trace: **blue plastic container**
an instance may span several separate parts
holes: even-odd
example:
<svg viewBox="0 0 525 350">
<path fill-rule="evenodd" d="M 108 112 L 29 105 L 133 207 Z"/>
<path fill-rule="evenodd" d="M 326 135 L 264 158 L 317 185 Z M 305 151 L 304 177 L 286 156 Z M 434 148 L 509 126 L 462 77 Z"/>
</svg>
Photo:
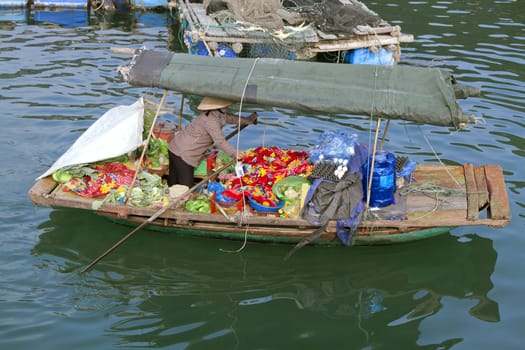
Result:
<svg viewBox="0 0 525 350">
<path fill-rule="evenodd" d="M 285 201 L 283 200 L 277 203 L 277 205 L 273 207 L 269 206 L 265 206 L 256 202 L 255 200 L 250 197 L 245 197 L 247 198 L 250 205 L 255 211 L 272 213 L 277 212 L 285 205 Z"/>
<path fill-rule="evenodd" d="M 33 17 L 35 22 L 46 23 L 52 23 L 60 25 L 66 28 L 70 28 L 85 27 L 89 25 L 89 19 L 88 12 L 84 9 L 77 9 L 41 10 L 38 9 L 33 11 Z"/>
<path fill-rule="evenodd" d="M 384 65 L 391 65 L 395 64 L 393 52 L 389 50 L 382 47 L 378 47 L 377 52 L 374 52 L 368 48 L 364 48 L 356 49 L 348 51 L 344 59 L 345 63 L 356 64 L 361 64 Z"/>
<path fill-rule="evenodd" d="M 394 203 L 394 196 L 396 188 L 395 176 L 396 166 L 395 156 L 391 153 L 384 151 L 376 151 L 375 163 L 373 171 L 372 182 L 369 205 L 371 207 L 384 207 Z M 370 157 L 363 166 L 363 187 L 366 201 L 370 170 L 372 162 L 372 157 Z"/>
<path fill-rule="evenodd" d="M 190 54 L 195 54 L 203 56 L 209 56 L 209 54 L 208 50 L 202 41 L 198 41 L 196 42 L 191 44 L 190 50 Z M 217 52 L 220 58 L 221 57 L 232 58 L 237 57 L 237 56 L 231 47 L 228 46 L 223 44 L 218 44 Z"/>
</svg>

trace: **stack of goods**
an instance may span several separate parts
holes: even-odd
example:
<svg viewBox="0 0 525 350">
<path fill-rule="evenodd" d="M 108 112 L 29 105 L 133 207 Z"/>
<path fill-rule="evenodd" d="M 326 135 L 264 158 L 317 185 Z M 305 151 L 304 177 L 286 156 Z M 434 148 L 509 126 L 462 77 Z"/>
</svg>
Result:
<svg viewBox="0 0 525 350">
<path fill-rule="evenodd" d="M 125 162 L 110 161 L 104 163 L 66 167 L 57 171 L 53 175 L 53 179 L 58 182 L 63 184 L 63 191 L 68 192 L 72 192 L 83 197 L 94 198 L 99 198 L 103 201 L 94 202 L 94 209 L 98 209 L 105 202 L 117 204 L 122 204 L 125 200 L 126 194 L 135 174 L 133 167 Z M 128 203 L 135 206 L 145 207 L 150 206 L 160 206 L 165 205 L 167 200 L 166 193 L 167 186 L 162 181 L 160 176 L 143 171 L 140 171 L 136 177 L 136 181 L 131 191 Z"/>
<path fill-rule="evenodd" d="M 157 174 L 161 176 L 167 173 L 169 165 L 168 144 L 166 140 L 161 138 L 151 137 L 145 155 L 142 166 L 150 172 Z"/>
<path fill-rule="evenodd" d="M 169 161 L 168 150 L 168 143 L 173 137 L 176 127 L 174 124 L 167 120 L 157 120 L 154 126 L 156 111 L 152 109 L 146 108 L 144 111 L 144 122 L 142 134 L 143 140 L 147 140 L 151 131 L 152 132 L 145 155 L 142 166 L 145 169 L 149 172 L 162 176 L 168 172 Z"/>
<path fill-rule="evenodd" d="M 299 195 L 295 196 L 289 191 L 287 195 L 277 196 L 274 190 L 275 184 L 281 180 L 291 177 L 306 177 L 311 173 L 313 166 L 309 160 L 307 151 L 285 150 L 275 147 L 259 147 L 246 151 L 242 160 L 243 168 L 243 173 L 240 177 L 232 173 L 221 177 L 221 183 L 214 183 L 208 186 L 208 191 L 216 204 L 222 207 L 233 207 L 240 211 L 245 198 L 254 214 L 264 214 L 269 213 L 282 216 L 298 215 L 297 203 Z M 286 205 L 287 201 L 294 205 L 294 210 L 289 210 L 292 204 Z M 301 193 L 301 188 L 296 188 L 297 193 Z M 295 185 L 289 184 L 290 190 Z"/>
</svg>

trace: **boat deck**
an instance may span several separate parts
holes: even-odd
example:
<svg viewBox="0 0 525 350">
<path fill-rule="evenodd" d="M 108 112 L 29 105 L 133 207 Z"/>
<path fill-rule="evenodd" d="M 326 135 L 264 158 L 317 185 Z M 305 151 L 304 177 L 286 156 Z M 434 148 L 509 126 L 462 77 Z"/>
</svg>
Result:
<svg viewBox="0 0 525 350">
<path fill-rule="evenodd" d="M 393 26 L 384 21 L 379 26 L 373 27 L 366 25 L 354 27 L 352 34 L 340 34 L 326 33 L 312 26 L 302 27 L 298 30 L 289 33 L 273 32 L 251 28 L 248 30 L 242 27 L 237 27 L 231 24 L 221 24 L 211 16 L 207 15 L 202 3 L 194 3 L 188 0 L 175 0 L 174 5 L 178 10 L 180 19 L 183 24 L 186 45 L 189 46 L 200 41 L 206 43 L 208 50 L 215 54 L 219 44 L 240 44 L 239 52 L 245 46 L 252 44 L 263 44 L 271 47 L 288 45 L 298 59 L 310 59 L 322 52 L 336 52 L 364 48 L 388 47 L 396 52 L 395 57 L 397 63 L 400 52 L 400 44 L 409 43 L 414 41 L 413 35 L 401 33 L 401 26 Z M 360 4 L 363 8 L 372 13 L 365 5 L 357 1 L 352 1 Z"/>
<path fill-rule="evenodd" d="M 393 219 L 379 218 L 373 211 L 361 224 L 357 237 L 366 240 L 396 241 L 394 236 L 419 231 L 462 226 L 487 225 L 493 227 L 504 227 L 512 218 L 502 170 L 499 166 L 493 165 L 474 166 L 470 164 L 462 166 L 418 165 L 413 175 L 415 181 L 398 191 L 406 208 L 406 219 Z M 186 211 L 181 207 L 168 210 L 151 224 L 160 228 L 208 232 L 215 236 L 239 238 L 247 234 L 259 241 L 297 241 L 309 235 L 315 228 L 302 219 L 280 218 L 274 214 L 254 215 L 244 217 L 215 214 L 194 213 Z M 70 192 L 62 192 L 62 186 L 58 184 L 49 176 L 38 181 L 29 191 L 30 198 L 37 205 L 56 207 L 78 208 L 92 211 L 93 199 L 82 197 Z M 104 204 L 96 213 L 120 221 L 138 224 L 152 216 L 159 208 L 144 208 L 127 205 Z M 335 229 L 335 222 L 331 222 L 321 238 L 326 241 L 336 240 Z M 387 211 L 392 209 L 387 207 L 379 211 Z"/>
</svg>

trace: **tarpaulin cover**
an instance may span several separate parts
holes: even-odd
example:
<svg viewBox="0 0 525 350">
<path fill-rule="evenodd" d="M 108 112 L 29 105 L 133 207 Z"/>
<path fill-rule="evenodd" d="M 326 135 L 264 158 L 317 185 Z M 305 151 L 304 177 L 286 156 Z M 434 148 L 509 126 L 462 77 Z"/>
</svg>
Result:
<svg viewBox="0 0 525 350">
<path fill-rule="evenodd" d="M 138 148 L 143 142 L 142 135 L 143 129 L 144 103 L 142 98 L 130 105 L 115 107 L 109 110 L 85 131 L 65 153 L 43 174 L 38 179 L 53 174 L 56 170 L 69 166 L 91 163 L 116 157 L 123 155 Z"/>
<path fill-rule="evenodd" d="M 452 74 L 440 69 L 398 65 L 392 66 L 340 64 L 296 61 L 263 58 L 259 59 L 247 58 L 223 58 L 144 50 L 140 50 L 127 67 L 121 67 L 120 71 L 127 82 L 132 85 L 163 88 L 189 94 L 224 98 L 239 102 L 244 98 L 243 102 L 301 110 L 309 112 L 363 115 L 393 119 L 402 119 L 418 123 L 459 128 L 473 121 L 473 117 L 463 113 L 456 100 L 456 84 Z"/>
</svg>

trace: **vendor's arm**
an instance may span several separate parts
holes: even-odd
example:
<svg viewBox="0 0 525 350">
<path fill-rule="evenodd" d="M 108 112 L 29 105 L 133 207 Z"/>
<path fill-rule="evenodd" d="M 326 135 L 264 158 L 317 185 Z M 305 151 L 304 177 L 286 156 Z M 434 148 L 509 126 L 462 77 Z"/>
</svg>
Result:
<svg viewBox="0 0 525 350">
<path fill-rule="evenodd" d="M 228 142 L 224 136 L 222 131 L 222 127 L 219 119 L 214 118 L 210 118 L 205 125 L 206 130 L 212 139 L 215 145 L 229 156 L 233 158 L 237 158 L 237 153 L 233 146 Z"/>
</svg>

